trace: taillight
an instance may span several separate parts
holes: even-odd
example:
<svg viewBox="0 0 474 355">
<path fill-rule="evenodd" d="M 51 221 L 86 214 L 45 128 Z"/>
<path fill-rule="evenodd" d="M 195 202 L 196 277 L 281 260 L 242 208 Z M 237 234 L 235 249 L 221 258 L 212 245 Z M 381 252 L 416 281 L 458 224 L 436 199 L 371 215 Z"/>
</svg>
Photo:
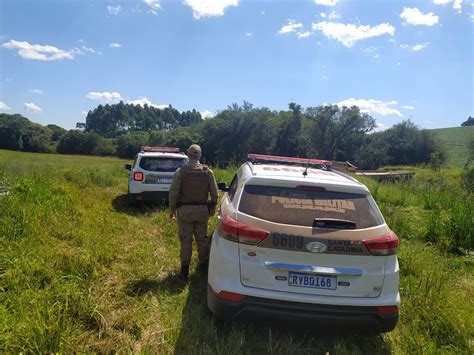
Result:
<svg viewBox="0 0 474 355">
<path fill-rule="evenodd" d="M 391 255 L 396 254 L 399 243 L 398 238 L 395 233 L 391 232 L 382 236 L 364 240 L 364 244 L 369 251 L 372 255 L 381 256 Z"/>
<path fill-rule="evenodd" d="M 237 302 L 242 300 L 247 296 L 239 294 L 227 291 L 221 291 L 218 293 L 216 293 L 216 296 L 222 299 L 224 299 L 233 302 Z"/>
<path fill-rule="evenodd" d="M 143 181 L 143 173 L 141 172 L 135 172 L 134 175 L 134 180 L 137 181 Z"/>
<path fill-rule="evenodd" d="M 271 234 L 267 231 L 247 225 L 236 220 L 226 215 L 223 219 L 221 223 L 221 228 L 222 234 L 224 238 L 239 243 L 256 245 L 267 237 Z"/>
<path fill-rule="evenodd" d="M 380 306 L 376 307 L 378 313 L 381 314 L 391 314 L 398 313 L 398 306 L 394 305 L 390 305 L 392 306 Z"/>
</svg>

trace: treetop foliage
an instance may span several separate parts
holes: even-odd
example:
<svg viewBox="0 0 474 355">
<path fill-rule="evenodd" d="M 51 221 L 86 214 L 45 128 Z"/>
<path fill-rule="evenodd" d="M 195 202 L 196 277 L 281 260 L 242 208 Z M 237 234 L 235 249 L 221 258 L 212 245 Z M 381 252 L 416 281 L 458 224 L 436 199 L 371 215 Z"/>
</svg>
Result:
<svg viewBox="0 0 474 355">
<path fill-rule="evenodd" d="M 47 152 L 51 151 L 50 143 L 54 132 L 49 128 L 32 122 L 21 115 L 17 114 L 12 115 L 6 114 L 0 114 L 0 149 L 19 150 L 34 152 Z"/>
<path fill-rule="evenodd" d="M 474 117 L 469 116 L 467 120 L 461 123 L 461 126 L 470 126 L 474 125 Z"/>
<path fill-rule="evenodd" d="M 141 131 L 148 132 L 156 130 L 170 130 L 178 126 L 188 126 L 202 121 L 201 114 L 195 110 L 179 112 L 171 106 L 161 109 L 151 106 L 143 105 L 126 104 L 122 102 L 114 105 L 100 105 L 93 110 L 88 112 L 85 123 L 78 123 L 77 128 L 83 128 L 87 132 L 95 132 L 104 137 L 116 137 L 124 133 Z"/>
<path fill-rule="evenodd" d="M 42 126 L 32 123 L 20 115 L 0 115 L 0 149 L 47 151 L 72 154 L 105 155 L 117 155 L 123 158 L 133 158 L 142 145 L 163 145 L 180 147 L 183 151 L 192 143 L 199 143 L 203 150 L 203 159 L 209 164 L 227 164 L 245 161 L 248 153 L 254 153 L 350 161 L 363 168 L 377 168 L 383 165 L 411 164 L 428 163 L 438 149 L 432 137 L 409 121 L 404 121 L 382 132 L 374 132 L 375 120 L 357 107 L 341 107 L 330 105 L 303 108 L 295 102 L 290 103 L 287 110 L 273 111 L 265 107 L 259 108 L 244 100 L 242 106 L 234 102 L 214 117 L 204 121 L 197 110 L 179 112 L 171 106 L 161 109 L 154 107 L 120 103 L 113 105 L 100 105 L 88 113 L 85 123 L 78 123 L 78 130 L 67 131 L 55 125 Z M 437 158 L 444 156 L 438 153 Z"/>
</svg>

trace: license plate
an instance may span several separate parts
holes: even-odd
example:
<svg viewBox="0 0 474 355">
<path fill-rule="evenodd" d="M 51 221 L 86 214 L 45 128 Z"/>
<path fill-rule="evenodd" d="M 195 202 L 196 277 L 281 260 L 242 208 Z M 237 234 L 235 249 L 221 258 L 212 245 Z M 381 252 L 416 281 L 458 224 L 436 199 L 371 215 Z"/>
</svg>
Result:
<svg viewBox="0 0 474 355">
<path fill-rule="evenodd" d="M 326 289 L 335 290 L 337 287 L 337 277 L 331 275 L 311 274 L 295 272 L 289 272 L 288 281 L 288 286 L 299 287 Z"/>
<path fill-rule="evenodd" d="M 145 181 L 146 184 L 171 184 L 172 180 L 172 178 L 170 177 L 164 177 L 150 176 L 146 176 Z"/>
</svg>

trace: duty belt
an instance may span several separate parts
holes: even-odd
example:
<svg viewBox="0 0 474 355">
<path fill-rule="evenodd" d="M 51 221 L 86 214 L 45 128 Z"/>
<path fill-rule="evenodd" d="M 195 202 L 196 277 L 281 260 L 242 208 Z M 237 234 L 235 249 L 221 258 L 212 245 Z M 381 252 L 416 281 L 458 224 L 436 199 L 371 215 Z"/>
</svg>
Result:
<svg viewBox="0 0 474 355">
<path fill-rule="evenodd" d="M 208 201 L 204 203 L 192 202 L 186 202 L 178 201 L 176 205 L 176 208 L 178 208 L 182 206 L 207 206 L 209 213 L 210 213 L 212 209 L 216 206 L 217 203 L 212 201 Z"/>
<path fill-rule="evenodd" d="M 186 202 L 178 201 L 176 207 L 177 205 L 177 209 L 178 208 L 182 206 L 205 206 L 209 204 L 206 202 L 202 203 L 196 202 Z"/>
</svg>

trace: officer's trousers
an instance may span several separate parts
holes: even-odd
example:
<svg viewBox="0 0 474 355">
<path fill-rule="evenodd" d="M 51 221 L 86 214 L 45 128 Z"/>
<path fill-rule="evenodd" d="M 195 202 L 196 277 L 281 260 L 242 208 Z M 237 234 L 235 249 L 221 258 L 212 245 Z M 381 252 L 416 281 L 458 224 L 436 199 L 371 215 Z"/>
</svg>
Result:
<svg viewBox="0 0 474 355">
<path fill-rule="evenodd" d="M 207 237 L 207 227 L 209 216 L 209 214 L 207 206 L 193 206 L 186 205 L 179 207 L 177 213 L 179 233 L 181 244 L 180 256 L 182 264 L 189 264 L 191 260 L 192 250 L 192 240 L 194 234 L 195 241 L 197 245 L 198 255 L 200 263 L 207 263 L 209 258 L 209 241 Z"/>
</svg>

